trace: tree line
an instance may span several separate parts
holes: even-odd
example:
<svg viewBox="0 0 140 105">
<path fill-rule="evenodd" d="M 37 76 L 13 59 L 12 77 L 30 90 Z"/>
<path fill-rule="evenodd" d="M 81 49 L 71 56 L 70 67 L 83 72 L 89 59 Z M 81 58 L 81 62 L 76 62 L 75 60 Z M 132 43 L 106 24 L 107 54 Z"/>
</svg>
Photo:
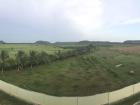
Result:
<svg viewBox="0 0 140 105">
<path fill-rule="evenodd" d="M 55 61 L 60 60 L 67 59 L 67 58 L 76 56 L 84 54 L 89 53 L 93 47 L 94 46 L 90 45 L 88 46 L 75 48 L 75 49 L 67 51 L 67 52 L 60 51 L 60 50 L 54 54 L 49 54 L 43 51 L 41 52 L 34 51 L 30 51 L 28 55 L 25 51 L 19 50 L 15 55 L 15 57 L 11 57 L 9 56 L 9 52 L 5 50 L 1 50 L 0 57 L 0 66 L 2 73 L 6 70 L 17 69 L 17 71 L 23 70 L 24 68 L 29 67 L 32 69 L 35 66 L 45 64 L 49 64 Z"/>
</svg>

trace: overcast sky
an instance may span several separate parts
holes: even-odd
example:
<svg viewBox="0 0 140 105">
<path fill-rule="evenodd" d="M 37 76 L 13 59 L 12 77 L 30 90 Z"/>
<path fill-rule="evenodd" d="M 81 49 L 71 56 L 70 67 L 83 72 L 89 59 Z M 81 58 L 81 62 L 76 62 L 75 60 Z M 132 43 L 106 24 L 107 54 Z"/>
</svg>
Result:
<svg viewBox="0 0 140 105">
<path fill-rule="evenodd" d="M 140 39 L 140 0 L 0 0 L 0 39 L 9 42 L 32 42 L 38 40 L 45 40 L 54 42 L 57 41 L 70 41 L 89 40 L 120 41 L 137 39 Z"/>
</svg>

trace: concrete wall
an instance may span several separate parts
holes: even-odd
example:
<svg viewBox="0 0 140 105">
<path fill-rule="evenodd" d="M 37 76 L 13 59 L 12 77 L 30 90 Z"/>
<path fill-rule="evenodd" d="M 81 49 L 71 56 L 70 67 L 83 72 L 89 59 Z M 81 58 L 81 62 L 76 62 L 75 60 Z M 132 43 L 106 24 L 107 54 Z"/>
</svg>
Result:
<svg viewBox="0 0 140 105">
<path fill-rule="evenodd" d="M 101 105 L 110 103 L 115 102 L 121 100 L 125 98 L 133 95 L 140 92 L 140 83 L 126 87 L 122 89 L 115 91 L 107 93 L 99 94 L 91 96 L 81 97 L 57 97 L 44 94 L 31 91 L 20 88 L 5 82 L 0 80 L 0 90 L 8 94 L 23 100 L 30 103 L 41 105 Z"/>
</svg>

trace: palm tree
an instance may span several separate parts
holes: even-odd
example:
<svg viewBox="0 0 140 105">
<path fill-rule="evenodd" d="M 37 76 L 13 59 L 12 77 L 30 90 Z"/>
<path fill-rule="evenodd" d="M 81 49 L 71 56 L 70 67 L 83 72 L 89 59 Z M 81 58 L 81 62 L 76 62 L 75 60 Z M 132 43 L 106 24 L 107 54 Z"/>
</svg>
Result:
<svg viewBox="0 0 140 105">
<path fill-rule="evenodd" d="M 31 68 L 32 70 L 33 65 L 36 65 L 37 63 L 37 56 L 38 56 L 36 51 L 30 51 L 29 56 L 29 60 Z"/>
<path fill-rule="evenodd" d="M 23 68 L 27 61 L 27 57 L 25 53 L 25 52 L 20 50 L 20 51 L 17 52 L 16 57 L 18 69 L 18 71 L 22 69 L 23 69 Z"/>
<path fill-rule="evenodd" d="M 58 52 L 56 54 L 58 58 L 59 61 L 62 57 L 62 54 L 60 50 L 58 50 Z"/>
<path fill-rule="evenodd" d="M 2 74 L 4 71 L 4 67 L 5 69 L 6 62 L 9 57 L 9 55 L 7 51 L 3 50 L 2 50 L 0 54 L 1 65 L 2 69 Z"/>
<path fill-rule="evenodd" d="M 49 56 L 46 52 L 42 51 L 41 53 L 40 51 L 39 57 L 41 65 L 42 64 L 49 63 L 50 61 L 49 60 Z"/>
</svg>

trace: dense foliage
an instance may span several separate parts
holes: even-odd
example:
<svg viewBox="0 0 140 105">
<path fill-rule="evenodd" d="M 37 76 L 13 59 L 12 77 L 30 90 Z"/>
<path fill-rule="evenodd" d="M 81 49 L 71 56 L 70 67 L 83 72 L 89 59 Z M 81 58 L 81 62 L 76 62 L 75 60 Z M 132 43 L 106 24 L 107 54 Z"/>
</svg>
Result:
<svg viewBox="0 0 140 105">
<path fill-rule="evenodd" d="M 65 52 L 61 52 L 60 50 L 54 54 L 52 55 L 45 52 L 44 51 L 40 52 L 34 51 L 30 51 L 29 55 L 28 53 L 27 55 L 24 51 L 20 50 L 16 53 L 15 58 L 14 60 L 14 58 L 10 58 L 8 52 L 4 50 L 1 51 L 0 56 L 0 67 L 2 71 L 3 74 L 4 70 L 15 69 L 17 69 L 17 71 L 23 70 L 26 67 L 31 67 L 31 70 L 33 66 L 35 66 L 43 64 L 49 64 L 53 62 L 58 60 L 62 60 L 67 58 L 76 56 L 80 55 L 85 54 L 91 51 L 92 45 L 90 45 L 88 46 L 75 48 L 75 49 Z"/>
</svg>

